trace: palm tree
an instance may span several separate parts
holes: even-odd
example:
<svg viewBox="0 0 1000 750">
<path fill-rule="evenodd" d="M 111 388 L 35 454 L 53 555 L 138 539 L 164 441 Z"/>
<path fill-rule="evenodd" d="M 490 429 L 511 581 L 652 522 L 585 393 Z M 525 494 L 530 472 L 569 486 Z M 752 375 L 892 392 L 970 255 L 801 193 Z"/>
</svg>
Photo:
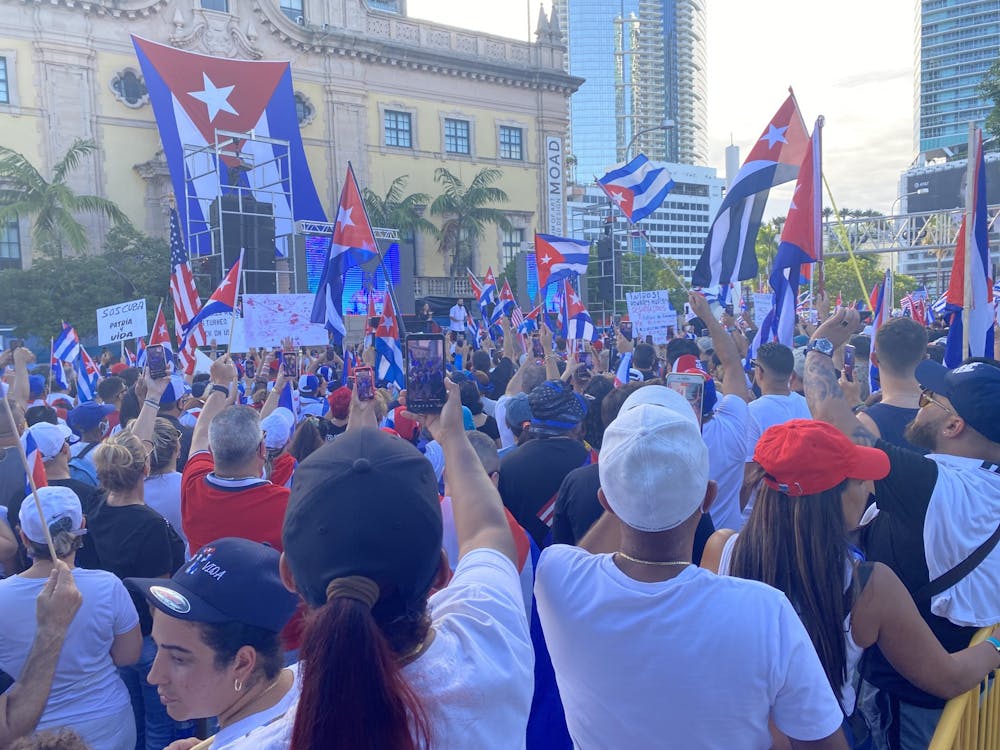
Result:
<svg viewBox="0 0 1000 750">
<path fill-rule="evenodd" d="M 362 191 L 362 196 L 369 219 L 373 227 L 395 228 L 404 242 L 411 245 L 415 254 L 415 238 L 418 233 L 423 232 L 437 238 L 439 233 L 435 225 L 423 217 L 424 209 L 430 201 L 430 195 L 422 193 L 403 194 L 409 175 L 402 175 L 393 180 L 383 197 L 366 187 Z"/>
<path fill-rule="evenodd" d="M 51 181 L 47 180 L 23 155 L 9 148 L 0 146 L 0 224 L 16 219 L 19 215 L 34 216 L 33 239 L 36 248 L 41 254 L 56 258 L 63 258 L 64 243 L 77 253 L 83 253 L 87 248 L 88 240 L 85 227 L 76 219 L 75 214 L 88 213 L 106 216 L 117 225 L 131 225 L 129 219 L 114 202 L 94 195 L 78 195 L 66 183 L 67 176 L 79 166 L 83 158 L 98 148 L 93 140 L 76 139 L 64 155 L 53 167 Z"/>
<path fill-rule="evenodd" d="M 439 250 L 448 259 L 452 290 L 454 294 L 455 280 L 464 272 L 463 267 L 470 265 L 474 248 L 483 235 L 487 224 L 492 224 L 503 230 L 511 230 L 511 225 L 504 213 L 491 204 L 506 203 L 509 199 L 506 192 L 493 184 L 502 178 L 502 170 L 494 168 L 483 168 L 474 177 L 467 188 L 461 179 L 443 167 L 435 170 L 435 181 L 442 184 L 443 192 L 435 198 L 430 208 L 431 215 L 442 216 L 444 221 L 440 231 Z"/>
</svg>

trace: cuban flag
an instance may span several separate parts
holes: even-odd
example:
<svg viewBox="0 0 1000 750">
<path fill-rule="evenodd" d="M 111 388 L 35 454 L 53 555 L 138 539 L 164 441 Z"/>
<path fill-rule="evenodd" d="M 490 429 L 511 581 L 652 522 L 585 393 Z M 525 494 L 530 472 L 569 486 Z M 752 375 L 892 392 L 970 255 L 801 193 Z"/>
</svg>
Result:
<svg viewBox="0 0 1000 750">
<path fill-rule="evenodd" d="M 341 193 L 329 251 L 315 298 L 310 322 L 323 324 L 331 332 L 335 343 L 341 343 L 346 332 L 342 311 L 344 274 L 351 268 L 366 262 L 377 254 L 378 248 L 363 202 L 353 168 L 350 161 Z"/>
<path fill-rule="evenodd" d="M 562 315 L 562 336 L 568 340 L 579 340 L 594 341 L 597 337 L 597 331 L 587 311 L 569 280 L 564 280 Z"/>
<path fill-rule="evenodd" d="M 73 362 L 78 359 L 82 350 L 79 338 L 74 328 L 70 325 L 63 322 L 61 331 L 58 337 L 54 340 L 52 348 L 54 357 L 62 361 Z"/>
<path fill-rule="evenodd" d="M 951 313 L 944 363 L 949 368 L 957 367 L 967 357 L 992 357 L 994 349 L 993 334 L 994 313 L 993 296 L 993 282 L 990 276 L 986 182 L 982 132 L 977 130 L 973 181 L 972 216 L 964 216 L 959 231 L 947 294 L 946 312 Z M 971 299 L 965 299 L 966 252 L 971 253 Z M 968 348 L 964 350 L 964 309 L 968 305 Z M 971 247 L 966 247 L 966 223 L 972 220 Z"/>
<path fill-rule="evenodd" d="M 236 307 L 236 301 L 240 284 L 243 260 L 243 253 L 241 250 L 240 256 L 216 289 L 195 316 L 190 319 L 187 325 L 182 328 L 185 339 L 197 325 L 210 316 L 223 313 L 232 313 Z"/>
<path fill-rule="evenodd" d="M 486 274 L 483 279 L 479 297 L 478 300 L 482 318 L 484 322 L 490 320 L 488 309 L 490 305 L 498 303 L 498 287 L 492 267 L 488 267 Z"/>
<path fill-rule="evenodd" d="M 81 355 L 73 364 L 76 375 L 78 403 L 82 403 L 95 399 L 97 384 L 100 378 L 99 369 L 86 350 L 81 348 Z"/>
<path fill-rule="evenodd" d="M 261 183 L 281 188 L 253 194 L 256 199 L 273 204 L 276 236 L 292 235 L 295 221 L 327 221 L 309 170 L 299 128 L 289 62 L 235 60 L 195 54 L 131 36 L 153 110 L 178 205 L 177 209 L 191 255 L 209 254 L 212 232 L 201 231 L 211 227 L 211 211 L 218 206 L 219 191 L 227 192 L 231 170 L 253 164 Z M 215 164 L 214 150 L 217 129 L 257 135 L 289 143 L 268 144 L 261 141 L 236 141 L 225 146 L 230 153 Z M 206 150 L 185 160 L 185 148 Z M 251 188 L 245 175 L 238 178 L 243 188 Z M 275 252 L 282 257 L 288 250 L 279 246 Z M 294 205 L 288 206 L 286 196 L 292 194 Z"/>
<path fill-rule="evenodd" d="M 518 327 L 518 331 L 523 334 L 529 334 L 537 330 L 538 330 L 538 317 L 543 309 L 543 305 L 540 304 L 527 313 L 523 315 L 523 321 Z"/>
<path fill-rule="evenodd" d="M 141 368 L 145 366 L 146 362 L 146 343 L 144 338 L 140 337 L 137 342 L 136 361 L 136 366 Z"/>
<path fill-rule="evenodd" d="M 614 383 L 614 387 L 617 388 L 622 386 L 629 382 L 630 378 L 630 372 L 633 356 L 633 352 L 626 352 L 621 355 L 615 374 Z"/>
<path fill-rule="evenodd" d="M 613 168 L 596 181 L 611 201 L 617 205 L 632 223 L 638 223 L 659 208 L 674 185 L 671 175 L 665 164 L 651 161 L 642 153 L 626 164 L 617 166 Z"/>
<path fill-rule="evenodd" d="M 123 363 L 130 367 L 136 367 L 136 357 L 127 347 L 124 341 L 121 342 L 121 359 Z"/>
<path fill-rule="evenodd" d="M 32 484 L 36 488 L 47 486 L 47 478 L 42 455 L 34 438 L 29 430 L 25 430 L 21 438 L 22 445 L 27 459 L 27 464 L 30 469 L 30 475 L 26 475 L 25 482 L 25 495 L 32 494 Z"/>
<path fill-rule="evenodd" d="M 299 400 L 297 392 L 293 390 L 291 382 L 285 382 L 279 396 L 278 407 L 282 407 L 287 409 L 298 418 L 299 412 Z"/>
<path fill-rule="evenodd" d="M 352 349 L 347 348 L 344 352 L 343 363 L 341 374 L 340 386 L 348 386 L 348 379 L 354 376 L 354 371 L 357 365 L 357 357 Z"/>
<path fill-rule="evenodd" d="M 586 273 L 588 264 L 590 244 L 585 241 L 535 233 L 535 250 L 539 289 L 543 289 L 550 283 Z"/>
<path fill-rule="evenodd" d="M 708 287 L 754 278 L 758 273 L 755 244 L 770 188 L 795 179 L 808 149 L 808 135 L 794 97 L 791 93 L 769 123 L 735 177 L 711 226 L 702 255 L 692 275 L 692 285 Z"/>
<path fill-rule="evenodd" d="M 773 317 L 771 323 L 772 339 L 792 348 L 797 314 L 809 297 L 800 298 L 798 289 L 803 276 L 803 269 L 808 270 L 819 258 L 822 246 L 821 136 L 822 120 L 817 120 L 800 168 L 792 200 L 782 232 L 771 275 L 769 279 L 773 292 Z"/>
<path fill-rule="evenodd" d="M 405 370 L 398 323 L 391 298 L 387 296 L 384 303 L 382 315 L 375 333 L 375 367 L 377 380 L 381 383 L 393 383 L 400 389 L 405 388 Z"/>
<path fill-rule="evenodd" d="M 878 330 L 889 318 L 892 307 L 892 272 L 887 269 L 883 278 L 873 289 L 869 301 L 869 306 L 873 313 L 871 328 L 871 347 L 869 372 L 870 380 L 870 389 L 872 393 L 880 391 L 880 382 L 879 371 L 875 360 L 876 350 L 876 334 Z"/>
<path fill-rule="evenodd" d="M 62 390 L 68 390 L 69 386 L 62 363 L 55 355 L 54 350 L 54 346 L 50 351 L 50 360 L 51 376 L 52 382 L 56 383 Z"/>
<path fill-rule="evenodd" d="M 477 302 L 481 298 L 483 289 L 482 284 L 471 270 L 467 268 L 467 273 L 471 289 Z"/>
<path fill-rule="evenodd" d="M 478 323 L 467 312 L 466 327 L 468 335 L 468 340 L 473 349 L 478 351 L 481 347 L 481 332 Z"/>
<path fill-rule="evenodd" d="M 497 324 L 501 318 L 505 315 L 509 317 L 516 304 L 509 282 L 506 278 L 501 289 L 498 301 L 493 310 L 490 320 L 491 324 Z"/>
<path fill-rule="evenodd" d="M 172 341 L 161 304 L 158 308 L 157 313 L 154 319 L 154 324 L 149 337 L 149 345 L 162 345 L 167 351 L 172 353 Z M 145 346 L 141 346 L 140 350 L 145 361 Z"/>
<path fill-rule="evenodd" d="M 372 322 L 378 315 L 375 304 L 375 296 L 372 289 L 368 289 L 365 325 L 365 329 L 363 341 L 366 348 L 372 346 L 372 338 L 377 321 L 374 323 Z"/>
</svg>

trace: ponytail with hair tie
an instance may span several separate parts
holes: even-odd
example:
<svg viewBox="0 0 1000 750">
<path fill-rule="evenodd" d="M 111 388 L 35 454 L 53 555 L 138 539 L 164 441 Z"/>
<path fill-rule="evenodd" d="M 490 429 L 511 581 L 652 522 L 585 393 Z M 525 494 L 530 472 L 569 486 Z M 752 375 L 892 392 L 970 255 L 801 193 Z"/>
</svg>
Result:
<svg viewBox="0 0 1000 750">
<path fill-rule="evenodd" d="M 366 605 L 369 610 L 373 608 L 380 597 L 380 586 L 373 580 L 364 576 L 346 576 L 331 580 L 326 589 L 327 602 L 339 598 L 353 599 Z"/>
</svg>

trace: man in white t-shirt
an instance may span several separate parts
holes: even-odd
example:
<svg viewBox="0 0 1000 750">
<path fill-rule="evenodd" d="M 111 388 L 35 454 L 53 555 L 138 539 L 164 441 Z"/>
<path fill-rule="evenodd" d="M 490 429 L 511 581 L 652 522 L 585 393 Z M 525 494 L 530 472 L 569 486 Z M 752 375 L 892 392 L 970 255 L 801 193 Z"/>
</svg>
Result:
<svg viewBox="0 0 1000 750">
<path fill-rule="evenodd" d="M 467 312 L 464 306 L 464 298 L 459 298 L 454 306 L 450 309 L 449 316 L 450 322 L 449 331 L 456 332 L 465 332 Z"/>
<path fill-rule="evenodd" d="M 537 607 L 565 709 L 567 723 L 576 748 L 754 748 L 770 748 L 769 718 L 798 747 L 847 749 L 840 727 L 843 716 L 804 628 L 784 594 L 757 582 L 719 577 L 690 563 L 695 527 L 715 497 L 716 487 L 709 477 L 708 454 L 692 410 L 680 393 L 651 385 L 632 394 L 605 433 L 600 459 L 601 502 L 608 511 L 582 541 L 583 549 L 555 544 L 542 552 L 536 575 Z"/>
</svg>

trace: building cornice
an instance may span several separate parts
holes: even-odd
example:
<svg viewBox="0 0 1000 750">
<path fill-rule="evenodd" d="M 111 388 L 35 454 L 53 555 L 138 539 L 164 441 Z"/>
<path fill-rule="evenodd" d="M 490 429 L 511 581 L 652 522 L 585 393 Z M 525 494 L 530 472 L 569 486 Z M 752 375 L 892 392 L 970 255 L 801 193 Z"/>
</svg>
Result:
<svg viewBox="0 0 1000 750">
<path fill-rule="evenodd" d="M 297 24 L 283 14 L 274 2 L 255 0 L 253 7 L 254 17 L 262 31 L 277 37 L 281 43 L 304 52 L 349 58 L 363 62 L 516 87 L 551 91 L 569 95 L 577 90 L 584 79 L 568 75 L 561 67 L 565 47 L 549 44 L 533 44 L 373 11 L 366 15 L 366 33 L 358 34 L 314 24 Z"/>
<path fill-rule="evenodd" d="M 146 18 L 156 15 L 169 4 L 169 0 L 17 0 L 9 4 L 18 4 L 26 6 L 43 6 L 47 7 L 60 6 L 83 13 L 116 18 L 135 19 Z"/>
</svg>

